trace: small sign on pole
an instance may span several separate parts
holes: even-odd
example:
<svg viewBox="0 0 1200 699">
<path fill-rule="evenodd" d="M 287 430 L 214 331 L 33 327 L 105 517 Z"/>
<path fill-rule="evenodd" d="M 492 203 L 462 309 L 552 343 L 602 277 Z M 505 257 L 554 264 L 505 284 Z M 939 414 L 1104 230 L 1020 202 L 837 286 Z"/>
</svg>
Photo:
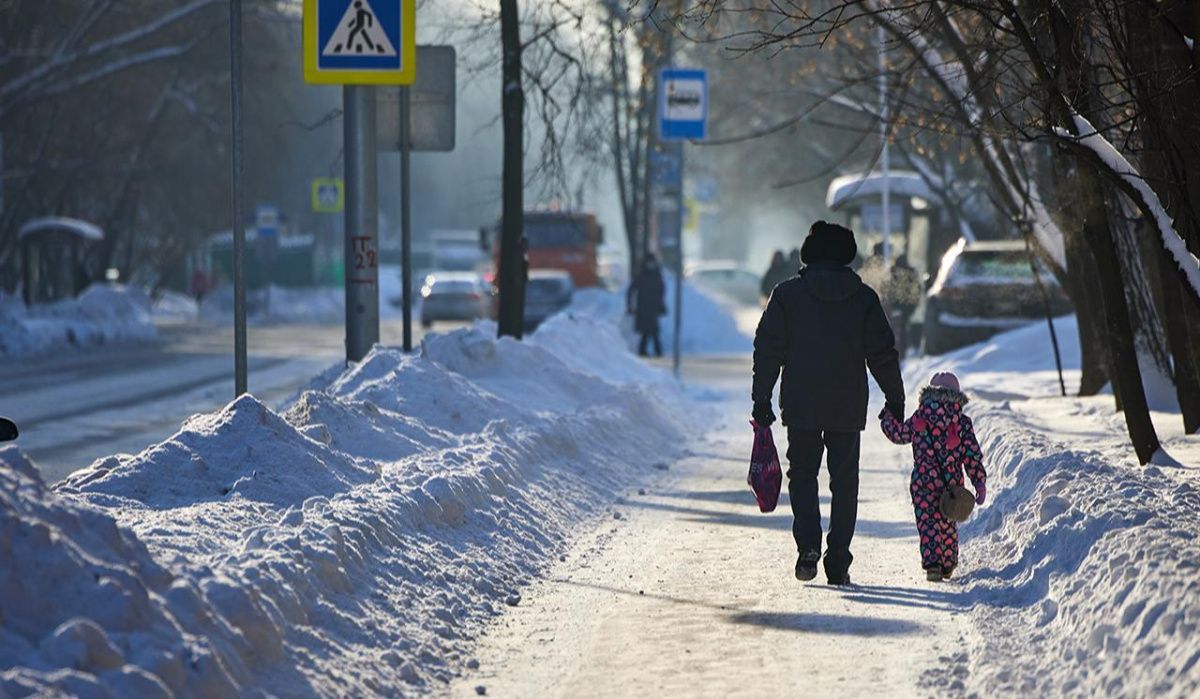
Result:
<svg viewBox="0 0 1200 699">
<path fill-rule="evenodd" d="M 317 84 L 411 84 L 415 78 L 415 0 L 304 0 L 303 20 L 304 74 L 305 82 Z"/>
<path fill-rule="evenodd" d="M 707 75 L 705 70 L 664 68 L 659 73 L 659 130 L 660 138 L 666 141 L 685 140 L 702 140 L 706 138 L 707 107 Z"/>
<path fill-rule="evenodd" d="M 340 213 L 344 207 L 344 184 L 341 178 L 314 178 L 311 185 L 311 208 L 314 213 Z"/>
<path fill-rule="evenodd" d="M 277 234 L 279 219 L 279 212 L 278 207 L 272 204 L 257 204 L 255 211 L 255 218 L 257 233 L 261 236 L 274 236 Z"/>
<path fill-rule="evenodd" d="M 414 83 L 408 88 L 409 108 L 409 145 L 412 152 L 448 152 L 454 150 L 456 139 L 456 52 L 453 46 L 417 46 L 417 60 L 421 69 Z M 381 151 L 396 152 L 401 150 L 401 131 L 402 87 L 386 87 L 379 90 L 377 101 L 378 144 Z"/>
</svg>

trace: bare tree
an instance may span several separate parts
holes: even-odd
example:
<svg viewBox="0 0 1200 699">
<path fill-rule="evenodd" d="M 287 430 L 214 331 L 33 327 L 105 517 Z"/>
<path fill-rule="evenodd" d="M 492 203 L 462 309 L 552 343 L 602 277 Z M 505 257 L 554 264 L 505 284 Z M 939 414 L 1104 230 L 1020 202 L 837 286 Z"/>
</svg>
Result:
<svg viewBox="0 0 1200 699">
<path fill-rule="evenodd" d="M 712 0 L 684 18 L 708 25 L 727 17 L 753 16 L 751 26 L 723 36 L 748 51 L 775 53 L 852 41 L 864 26 L 883 25 L 897 51 L 890 67 L 893 82 L 911 86 L 891 130 L 900 136 L 930 129 L 962 135 L 992 183 L 991 193 L 999 208 L 1023 230 L 1030 230 L 1041 254 L 1064 280 L 1081 316 L 1081 341 L 1085 347 L 1104 346 L 1104 362 L 1125 415 L 1139 460 L 1148 461 L 1159 447 L 1146 405 L 1138 354 L 1154 357 L 1161 370 L 1169 371 L 1161 325 L 1165 322 L 1185 424 L 1195 424 L 1191 385 L 1195 363 L 1185 316 L 1200 291 L 1200 264 L 1189 210 L 1200 209 L 1184 175 L 1192 164 L 1193 125 L 1180 122 L 1182 99 L 1190 108 L 1195 61 L 1183 51 L 1195 20 L 1180 3 L 1167 3 L 1151 12 L 1135 0 L 1081 0 L 1052 4 L 1020 4 L 1007 0 L 979 2 L 925 0 L 900 6 L 876 0 L 854 0 L 779 4 Z M 1164 170 L 1147 179 L 1136 163 L 1153 160 L 1145 148 L 1155 133 L 1141 126 L 1149 118 L 1180 127 L 1178 139 L 1158 159 Z M 1150 274 L 1132 242 L 1139 226 L 1156 234 L 1160 292 L 1151 295 Z M 1134 12 L 1148 18 L 1137 41 L 1122 40 Z M 1070 199 L 1083 216 L 1057 217 L 1049 201 Z M 1085 388 L 1099 389 L 1093 371 Z M 1122 196 L 1134 217 L 1115 204 Z"/>
</svg>

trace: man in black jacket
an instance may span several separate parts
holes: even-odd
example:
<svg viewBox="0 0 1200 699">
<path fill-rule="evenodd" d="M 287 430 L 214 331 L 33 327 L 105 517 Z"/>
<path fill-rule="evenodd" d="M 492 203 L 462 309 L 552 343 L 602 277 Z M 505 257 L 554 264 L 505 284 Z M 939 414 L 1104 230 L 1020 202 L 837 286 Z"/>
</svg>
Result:
<svg viewBox="0 0 1200 699">
<path fill-rule="evenodd" d="M 877 294 L 848 267 L 858 254 L 852 231 L 820 220 L 812 226 L 801 250 L 804 266 L 799 275 L 776 285 L 756 331 L 753 360 L 753 418 L 763 426 L 775 421 L 771 398 L 781 370 L 783 375 L 780 396 L 783 423 L 788 430 L 789 494 L 794 517 L 793 532 L 799 553 L 795 571 L 799 580 L 813 580 L 821 554 L 821 532 L 817 478 L 823 453 L 827 449 L 831 496 L 831 513 L 824 567 L 830 584 L 847 584 L 852 556 L 849 549 L 856 522 L 860 437 L 866 423 L 868 392 L 866 367 L 884 392 L 887 410 L 903 420 L 904 391 L 893 333 Z"/>
</svg>

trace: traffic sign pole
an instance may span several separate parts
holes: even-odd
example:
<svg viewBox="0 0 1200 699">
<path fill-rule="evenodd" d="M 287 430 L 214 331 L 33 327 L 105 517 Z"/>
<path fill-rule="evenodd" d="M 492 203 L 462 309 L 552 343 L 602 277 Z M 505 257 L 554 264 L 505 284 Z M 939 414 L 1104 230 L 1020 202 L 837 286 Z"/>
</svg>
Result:
<svg viewBox="0 0 1200 699">
<path fill-rule="evenodd" d="M 245 229 L 242 216 L 242 85 L 241 45 L 242 41 L 242 0 L 230 0 L 231 116 L 231 231 L 233 239 L 234 327 L 234 369 L 235 397 L 240 396 L 248 391 L 246 321 L 246 296 L 244 267 Z"/>
<path fill-rule="evenodd" d="M 673 68 L 663 68 L 656 84 L 659 115 L 658 128 L 660 138 L 670 144 L 667 150 L 668 159 L 673 161 L 676 171 L 670 179 L 671 188 L 663 193 L 669 195 L 672 206 L 670 227 L 674 236 L 673 262 L 676 278 L 674 313 L 673 366 L 675 374 L 679 376 L 681 360 L 681 332 L 683 269 L 683 223 L 684 207 L 683 184 L 684 140 L 702 140 L 706 137 L 707 115 L 707 76 L 705 71 Z M 667 64 L 671 63 L 671 49 L 668 43 L 666 55 Z"/>
<path fill-rule="evenodd" d="M 675 210 L 673 214 L 676 220 L 675 229 L 677 236 L 677 253 L 675 257 L 675 269 L 676 279 L 674 304 L 673 363 L 673 371 L 676 377 L 680 375 L 681 355 L 682 287 L 684 282 L 683 269 L 683 187 L 682 174 L 684 166 L 684 148 L 682 142 L 671 143 L 672 149 L 676 151 L 680 174 L 674 194 L 676 201 Z"/>
<path fill-rule="evenodd" d="M 360 362 L 379 339 L 378 240 L 377 163 L 376 138 L 376 110 L 374 88 L 368 86 L 346 85 L 343 89 L 343 113 L 346 183 L 345 232 L 345 289 L 346 357 L 348 362 Z"/>
<path fill-rule="evenodd" d="M 410 157 L 411 150 L 410 99 L 410 90 L 408 86 L 400 86 L 400 164 L 401 190 L 400 194 L 401 220 L 401 254 L 403 346 L 405 352 L 412 352 L 412 289 L 413 285 L 411 251 L 411 180 Z"/>
</svg>

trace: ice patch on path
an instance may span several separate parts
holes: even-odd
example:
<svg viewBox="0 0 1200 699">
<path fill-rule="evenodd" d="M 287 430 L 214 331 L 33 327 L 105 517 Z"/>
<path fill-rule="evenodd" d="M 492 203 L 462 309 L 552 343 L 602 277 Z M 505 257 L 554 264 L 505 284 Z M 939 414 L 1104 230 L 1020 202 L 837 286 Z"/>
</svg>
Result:
<svg viewBox="0 0 1200 699">
<path fill-rule="evenodd" d="M 103 458 L 49 491 L 27 462 L 6 451 L 0 469 L 0 505 L 14 527 L 37 528 L 37 521 L 56 521 L 40 539 L 0 538 L 0 577 L 18 570 L 23 590 L 45 601 L 39 605 L 3 606 L 1 694 L 20 696 L 39 691 L 102 696 L 357 695 L 406 695 L 431 690 L 454 675 L 469 658 L 472 637 L 552 561 L 583 522 L 601 515 L 617 495 L 657 474 L 654 465 L 676 459 L 703 417 L 676 381 L 630 357 L 619 335 L 589 319 L 548 322 L 545 335 L 524 343 L 494 339 L 491 324 L 430 338 L 418 357 L 379 346 L 350 370 L 318 380 L 278 414 L 248 395 L 211 414 L 194 416 L 172 437 L 137 454 Z M 44 560 L 75 555 L 76 568 L 39 573 Z M 106 575 L 133 592 L 108 594 Z M 78 532 L 104 541 L 73 543 Z M 91 519 L 72 530 L 71 516 Z M 575 350 L 590 345 L 586 360 Z"/>
<path fill-rule="evenodd" d="M 64 350 L 155 339 L 156 331 L 152 321 L 150 299 L 140 287 L 94 283 L 77 297 L 49 304 L 27 307 L 20 298 L 0 295 L 0 357 L 22 357 L 47 354 Z"/>
</svg>

